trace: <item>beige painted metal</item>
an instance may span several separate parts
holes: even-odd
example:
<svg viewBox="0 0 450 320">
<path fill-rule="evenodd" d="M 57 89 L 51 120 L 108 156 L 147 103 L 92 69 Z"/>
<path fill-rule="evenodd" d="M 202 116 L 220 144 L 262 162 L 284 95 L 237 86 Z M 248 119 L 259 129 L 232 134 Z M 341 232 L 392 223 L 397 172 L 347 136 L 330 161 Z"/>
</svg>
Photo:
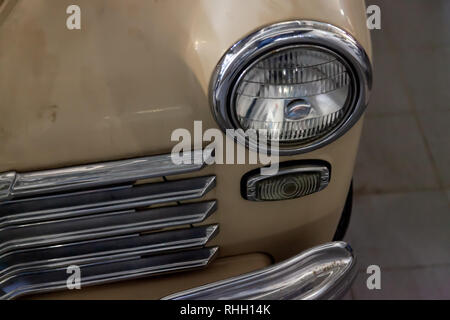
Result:
<svg viewBox="0 0 450 320">
<path fill-rule="evenodd" d="M 271 254 L 276 261 L 288 258 L 310 247 L 332 240 L 335 231 L 344 206 L 352 176 L 353 168 L 362 127 L 362 119 L 344 136 L 326 147 L 304 155 L 284 158 L 289 160 L 296 159 L 318 159 L 328 161 L 332 166 L 330 183 L 324 190 L 299 199 L 270 202 L 253 202 L 245 200 L 240 196 L 240 182 L 242 175 L 250 170 L 259 167 L 255 165 L 218 165 L 205 168 L 202 173 L 206 174 L 213 173 L 217 175 L 217 186 L 206 195 L 205 199 L 218 199 L 218 210 L 203 223 L 208 224 L 218 222 L 220 226 L 220 232 L 211 243 L 220 245 L 219 256 L 226 256 L 254 252 L 266 252 Z M 168 177 L 168 179 L 176 179 L 194 175 L 188 175 Z"/>
<path fill-rule="evenodd" d="M 211 115 L 207 97 L 210 76 L 221 55 L 234 43 L 248 33 L 264 25 L 280 21 L 303 18 L 328 22 L 350 31 L 365 47 L 369 48 L 369 37 L 365 24 L 365 8 L 362 0 L 285 0 L 281 1 L 251 0 L 174 0 L 154 1 L 132 0 L 81 0 L 76 2 L 82 9 L 82 30 L 69 32 L 66 27 L 66 9 L 73 1 L 19 0 L 9 14 L 0 23 L 0 171 L 44 169 L 74 164 L 169 152 L 174 143 L 170 141 L 171 131 L 181 127 L 191 127 L 194 120 L 204 120 L 204 128 L 217 127 Z"/>
<path fill-rule="evenodd" d="M 245 35 L 265 25 L 293 19 L 307 19 L 328 22 L 349 31 L 371 54 L 370 37 L 366 24 L 364 0 L 159 0 L 80 0 L 76 2 L 82 9 L 82 31 L 66 30 L 66 8 L 73 0 L 5 0 L 0 14 L 0 171 L 27 171 L 170 152 L 175 142 L 170 141 L 171 132 L 177 128 L 192 129 L 194 120 L 202 120 L 204 129 L 217 126 L 212 117 L 208 101 L 208 85 L 213 70 L 224 51 Z M 222 230 L 214 242 L 220 245 L 221 257 L 256 252 L 266 252 L 278 260 L 291 256 L 308 247 L 331 240 L 337 225 L 351 180 L 362 124 L 361 119 L 350 131 L 332 144 L 310 153 L 281 159 L 320 159 L 328 161 L 332 166 L 330 186 L 320 192 L 297 200 L 258 203 L 242 200 L 239 191 L 241 175 L 257 166 L 247 165 L 217 165 L 206 168 L 201 174 L 217 174 L 217 186 L 207 197 L 218 199 L 218 210 L 206 223 L 219 222 Z"/>
</svg>

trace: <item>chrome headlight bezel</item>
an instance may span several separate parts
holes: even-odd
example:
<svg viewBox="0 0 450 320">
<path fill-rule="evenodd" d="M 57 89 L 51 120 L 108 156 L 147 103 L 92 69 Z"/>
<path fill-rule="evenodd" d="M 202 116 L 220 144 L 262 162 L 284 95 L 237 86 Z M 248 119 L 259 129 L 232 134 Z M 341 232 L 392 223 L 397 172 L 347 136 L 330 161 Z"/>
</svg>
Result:
<svg viewBox="0 0 450 320">
<path fill-rule="evenodd" d="M 268 26 L 253 33 L 236 43 L 227 51 L 218 64 L 211 81 L 210 88 L 210 101 L 214 117 L 222 130 L 231 129 L 239 129 L 240 125 L 236 118 L 233 101 L 233 93 L 240 79 L 248 69 L 263 57 L 275 51 L 295 46 L 307 46 L 319 48 L 332 54 L 346 65 L 353 82 L 353 94 L 349 111 L 341 122 L 328 133 L 310 141 L 297 144 L 280 144 L 278 153 L 283 156 L 308 152 L 319 148 L 337 139 L 350 129 L 359 119 L 363 113 L 368 102 L 372 81 L 372 70 L 370 61 L 364 49 L 350 34 L 339 28 L 329 24 L 321 22 L 300 20 L 284 22 Z M 258 144 L 236 130 L 234 138 L 239 142 L 245 141 L 247 147 L 254 151 L 258 150 Z M 260 145 L 258 151 L 263 151 Z"/>
</svg>

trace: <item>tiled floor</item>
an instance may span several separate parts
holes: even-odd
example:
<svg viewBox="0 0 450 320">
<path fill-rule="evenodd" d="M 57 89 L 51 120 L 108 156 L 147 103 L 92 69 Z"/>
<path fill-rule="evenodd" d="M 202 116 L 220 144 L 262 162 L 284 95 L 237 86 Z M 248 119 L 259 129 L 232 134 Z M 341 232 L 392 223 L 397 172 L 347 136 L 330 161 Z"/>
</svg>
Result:
<svg viewBox="0 0 450 320">
<path fill-rule="evenodd" d="M 354 248 L 360 263 L 360 272 L 350 293 L 346 298 L 361 299 L 450 299 L 450 63 L 450 1 L 446 0 L 366 0 L 367 5 L 376 4 L 381 8 L 381 30 L 372 31 L 374 54 L 374 86 L 370 105 L 367 114 L 355 171 L 355 199 L 352 219 L 346 239 Z M 366 283 L 368 276 L 366 270 L 369 265 L 378 265 L 381 269 L 381 290 L 368 290 Z"/>
</svg>

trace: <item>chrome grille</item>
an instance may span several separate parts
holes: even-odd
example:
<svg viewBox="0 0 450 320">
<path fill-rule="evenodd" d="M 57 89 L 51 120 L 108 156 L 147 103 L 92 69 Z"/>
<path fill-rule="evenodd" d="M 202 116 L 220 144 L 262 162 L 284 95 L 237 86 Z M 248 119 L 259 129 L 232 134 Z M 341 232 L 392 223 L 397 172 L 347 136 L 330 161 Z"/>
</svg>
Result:
<svg viewBox="0 0 450 320">
<path fill-rule="evenodd" d="M 0 298 L 9 299 L 23 295 L 66 288 L 67 267 L 73 265 L 80 267 L 82 286 L 135 278 L 205 266 L 213 259 L 217 252 L 217 247 L 204 247 L 218 232 L 218 225 L 192 226 L 205 220 L 216 210 L 216 201 L 179 202 L 185 200 L 200 199 L 215 186 L 215 176 L 209 176 L 162 182 L 135 184 L 139 180 L 196 171 L 202 168 L 204 164 L 189 165 L 176 165 L 168 161 L 170 154 L 108 163 L 29 173 L 12 173 L 0 174 L 0 190 L 6 200 L 0 203 Z M 197 151 L 190 154 L 193 160 L 199 155 Z"/>
</svg>

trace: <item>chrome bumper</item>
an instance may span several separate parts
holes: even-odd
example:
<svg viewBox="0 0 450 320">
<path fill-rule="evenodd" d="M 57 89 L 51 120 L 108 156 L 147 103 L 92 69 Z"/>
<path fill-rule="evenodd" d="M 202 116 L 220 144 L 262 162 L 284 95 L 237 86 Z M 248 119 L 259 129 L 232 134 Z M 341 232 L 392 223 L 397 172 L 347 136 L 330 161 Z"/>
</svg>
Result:
<svg viewBox="0 0 450 320">
<path fill-rule="evenodd" d="M 338 299 L 349 289 L 356 275 L 356 258 L 350 246 L 344 242 L 333 242 L 309 249 L 290 259 L 266 268 L 250 273 L 185 291 L 168 296 L 162 299 L 183 300 L 204 300 L 208 299 L 227 300 L 246 299 L 251 300 L 255 299 L 272 300 L 301 300 L 324 299 Z"/>
</svg>

